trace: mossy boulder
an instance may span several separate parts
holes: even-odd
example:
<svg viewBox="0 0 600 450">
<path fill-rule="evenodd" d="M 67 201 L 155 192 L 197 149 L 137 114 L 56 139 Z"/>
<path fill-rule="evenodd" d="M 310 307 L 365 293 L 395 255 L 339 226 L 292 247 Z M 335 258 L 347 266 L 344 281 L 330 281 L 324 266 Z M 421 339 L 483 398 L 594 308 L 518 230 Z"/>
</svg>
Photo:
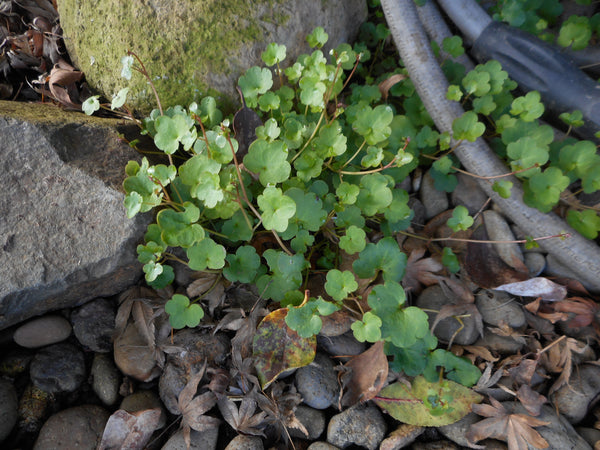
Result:
<svg viewBox="0 0 600 450">
<path fill-rule="evenodd" d="M 270 42 L 287 45 L 287 61 L 293 61 L 300 54 L 309 51 L 305 38 L 317 26 L 322 26 L 329 35 L 327 50 L 343 42 L 351 42 L 355 37 L 362 22 L 367 18 L 366 0 L 177 0 L 104 0 L 100 1 L 58 0 L 58 8 L 67 47 L 75 65 L 85 73 L 87 81 L 92 88 L 110 99 L 121 87 L 130 86 L 129 103 L 143 113 L 157 106 L 147 82 L 140 74 L 134 74 L 130 83 L 120 77 L 121 59 L 128 50 L 134 51 L 142 60 L 152 77 L 164 106 L 179 104 L 186 105 L 207 95 L 215 95 L 225 108 L 237 104 L 235 89 L 239 76 L 249 67 L 262 64 L 260 54 Z"/>
</svg>

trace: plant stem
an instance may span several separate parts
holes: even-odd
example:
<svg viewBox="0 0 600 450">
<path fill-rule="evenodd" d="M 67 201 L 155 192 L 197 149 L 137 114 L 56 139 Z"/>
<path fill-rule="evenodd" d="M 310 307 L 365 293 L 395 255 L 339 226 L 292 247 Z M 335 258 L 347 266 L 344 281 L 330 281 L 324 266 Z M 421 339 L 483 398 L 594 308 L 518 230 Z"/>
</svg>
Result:
<svg viewBox="0 0 600 450">
<path fill-rule="evenodd" d="M 570 233 L 561 233 L 556 235 L 533 238 L 530 240 L 525 239 L 517 240 L 482 240 L 468 239 L 447 237 L 443 238 L 429 238 L 425 237 L 415 234 L 403 231 L 399 231 L 397 232 L 406 236 L 425 241 L 430 242 L 434 242 L 453 241 L 458 242 L 477 243 L 500 244 L 512 244 L 516 243 L 518 244 L 523 243 L 523 244 L 527 243 L 531 241 L 538 241 L 551 239 L 556 238 L 560 238 L 562 239 L 570 237 Z"/>
</svg>

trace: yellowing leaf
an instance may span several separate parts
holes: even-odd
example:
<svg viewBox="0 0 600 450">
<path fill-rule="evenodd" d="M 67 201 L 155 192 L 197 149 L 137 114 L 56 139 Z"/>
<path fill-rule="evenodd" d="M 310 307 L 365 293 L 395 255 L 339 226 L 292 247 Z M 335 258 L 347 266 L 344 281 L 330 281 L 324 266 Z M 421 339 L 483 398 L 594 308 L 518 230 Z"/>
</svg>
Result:
<svg viewBox="0 0 600 450">
<path fill-rule="evenodd" d="M 412 381 L 412 386 L 399 382 L 393 384 L 385 388 L 374 398 L 374 402 L 381 408 L 385 410 L 394 418 L 404 423 L 422 426 L 441 426 L 455 423 L 470 412 L 472 403 L 478 403 L 483 399 L 480 395 L 460 384 L 445 380 L 433 383 L 426 381 L 424 377 L 418 376 Z"/>
<path fill-rule="evenodd" d="M 297 368 L 310 364 L 314 359 L 316 351 L 316 337 L 303 338 L 287 326 L 285 319 L 288 309 L 282 308 L 272 312 L 263 319 L 259 325 L 253 340 L 253 355 L 255 359 L 255 365 L 260 382 L 263 389 L 273 382 L 281 373 L 290 369 Z"/>
</svg>

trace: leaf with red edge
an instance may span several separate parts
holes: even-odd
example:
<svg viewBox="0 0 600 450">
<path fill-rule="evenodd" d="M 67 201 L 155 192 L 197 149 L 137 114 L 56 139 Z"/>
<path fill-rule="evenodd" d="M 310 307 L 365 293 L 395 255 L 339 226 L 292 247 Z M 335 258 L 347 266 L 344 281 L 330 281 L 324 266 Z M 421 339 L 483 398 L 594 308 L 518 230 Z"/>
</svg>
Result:
<svg viewBox="0 0 600 450">
<path fill-rule="evenodd" d="M 374 399 L 375 404 L 386 411 L 394 418 L 404 423 L 423 426 L 441 426 L 454 423 L 461 419 L 471 411 L 471 404 L 481 402 L 482 397 L 474 391 L 460 384 L 447 380 L 433 383 L 429 382 L 422 376 L 417 376 L 410 386 L 400 381 L 384 388 Z"/>
<path fill-rule="evenodd" d="M 310 364 L 314 359 L 316 351 L 316 336 L 304 339 L 286 325 L 285 318 L 288 312 L 288 308 L 282 308 L 272 312 L 263 319 L 259 325 L 253 340 L 253 355 L 255 359 L 255 366 L 263 390 L 283 372 Z"/>
</svg>

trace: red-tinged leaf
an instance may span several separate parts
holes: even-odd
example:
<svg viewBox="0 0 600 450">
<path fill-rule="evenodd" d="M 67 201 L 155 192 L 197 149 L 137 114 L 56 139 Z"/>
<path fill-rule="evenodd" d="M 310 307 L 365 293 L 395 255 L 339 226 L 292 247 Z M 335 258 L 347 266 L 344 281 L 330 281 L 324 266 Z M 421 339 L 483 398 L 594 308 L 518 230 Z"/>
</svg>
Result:
<svg viewBox="0 0 600 450">
<path fill-rule="evenodd" d="M 537 416 L 540 415 L 543 404 L 547 402 L 547 398 L 544 396 L 531 389 L 530 385 L 524 384 L 519 389 L 517 392 L 517 397 L 527 412 L 533 416 Z"/>
<path fill-rule="evenodd" d="M 409 290 L 414 293 L 419 293 L 421 290 L 421 285 L 429 286 L 438 283 L 438 277 L 434 273 L 443 270 L 443 266 L 439 261 L 432 258 L 423 258 L 425 251 L 424 247 L 412 250 L 407 261 L 405 274 L 402 280 L 402 284 L 405 290 Z"/>
<path fill-rule="evenodd" d="M 343 366 L 348 370 L 342 376 L 342 383 L 347 389 L 342 399 L 342 406 L 350 406 L 358 402 L 365 402 L 371 399 L 380 392 L 387 378 L 389 365 L 385 354 L 383 350 L 383 341 L 379 341 L 374 344 L 366 351 L 354 357 Z"/>
<path fill-rule="evenodd" d="M 161 408 L 155 408 L 131 413 L 121 409 L 111 415 L 105 427 L 100 445 L 97 450 L 120 449 L 129 449 L 133 450 L 145 448 L 153 433 L 158 427 L 161 412 Z"/>
<path fill-rule="evenodd" d="M 386 411 L 393 417 L 401 422 L 413 425 L 428 426 L 442 426 L 457 422 L 471 411 L 471 405 L 482 401 L 482 396 L 470 389 L 457 383 L 446 380 L 434 383 L 426 381 L 424 377 L 418 375 L 413 381 L 411 386 L 398 382 L 384 388 L 373 400 L 378 406 Z"/>
<path fill-rule="evenodd" d="M 286 307 L 272 312 L 263 319 L 259 325 L 253 340 L 253 355 L 255 359 L 255 366 L 263 390 L 283 372 L 310 364 L 314 359 L 316 351 L 316 337 L 302 338 L 295 331 L 290 329 L 284 321 L 288 311 Z"/>
<path fill-rule="evenodd" d="M 536 277 L 524 281 L 500 285 L 494 288 L 496 290 L 502 290 L 514 295 L 529 297 L 540 297 L 544 300 L 549 301 L 558 301 L 562 300 L 566 297 L 567 291 L 566 287 L 559 285 L 544 277 Z"/>
</svg>

